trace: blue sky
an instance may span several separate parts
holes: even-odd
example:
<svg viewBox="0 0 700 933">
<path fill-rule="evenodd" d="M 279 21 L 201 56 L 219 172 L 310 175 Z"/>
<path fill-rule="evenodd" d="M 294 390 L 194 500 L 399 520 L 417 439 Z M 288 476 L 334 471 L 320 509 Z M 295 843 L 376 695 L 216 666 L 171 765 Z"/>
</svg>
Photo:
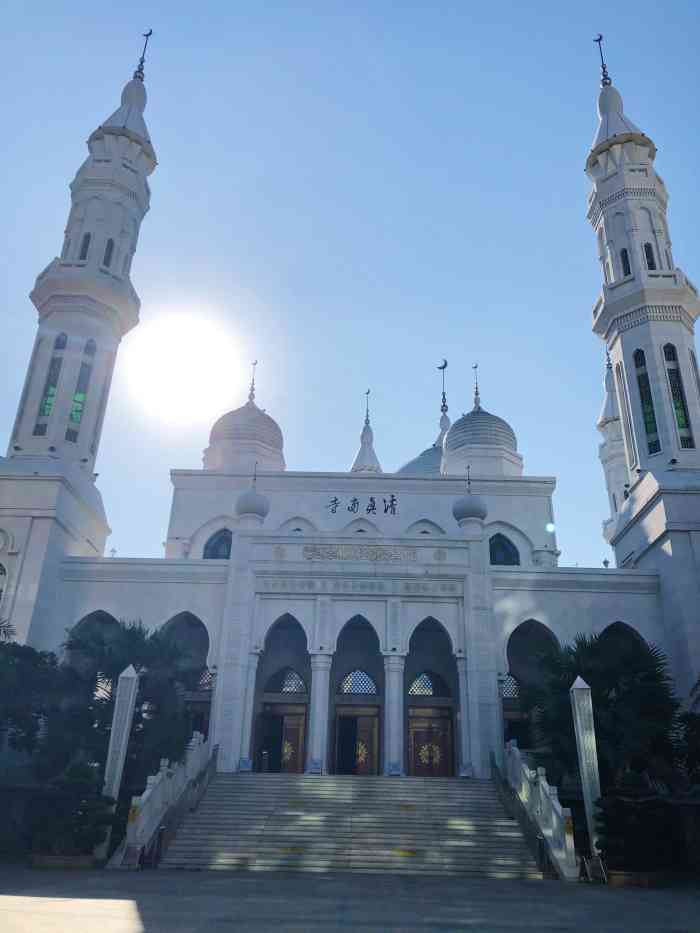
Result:
<svg viewBox="0 0 700 933">
<path fill-rule="evenodd" d="M 385 470 L 395 469 L 434 440 L 439 414 L 438 361 L 447 356 L 450 416 L 471 408 L 471 364 L 479 360 L 483 405 L 512 423 L 529 475 L 556 475 L 555 517 L 563 564 L 598 565 L 608 554 L 599 529 L 608 504 L 597 454 L 603 348 L 590 331 L 591 309 L 600 287 L 593 235 L 584 217 L 588 183 L 582 167 L 596 126 L 597 52 L 591 37 L 604 32 L 611 76 L 624 97 L 627 114 L 658 143 L 657 167 L 671 191 L 670 224 L 677 264 L 697 280 L 696 242 L 699 62 L 695 46 L 700 16 L 694 4 L 621 4 L 384 2 L 229 3 L 129 2 L 93 5 L 5 2 L 0 49 L 8 71 L 4 89 L 1 253 L 6 259 L 0 294 L 3 318 L 0 426 L 8 437 L 35 331 L 35 314 L 27 296 L 35 277 L 59 251 L 69 203 L 67 186 L 84 157 L 86 136 L 115 108 L 138 57 L 140 31 L 155 29 L 147 64 L 148 122 L 160 164 L 151 180 L 153 206 L 143 226 L 131 276 L 142 300 L 142 326 L 124 339 L 97 467 L 118 555 L 161 556 L 170 506 L 169 468 L 198 468 L 214 417 L 244 402 L 250 359 L 258 358 L 258 400 L 283 428 L 289 469 L 348 470 L 358 448 L 364 390 L 371 385 L 375 447 Z M 202 364 L 155 352 L 156 386 L 138 378 L 139 343 L 148 323 L 177 329 L 200 318 L 232 352 L 215 366 L 219 390 L 202 376 Z M 184 383 L 191 403 L 188 418 L 177 413 Z"/>
</svg>

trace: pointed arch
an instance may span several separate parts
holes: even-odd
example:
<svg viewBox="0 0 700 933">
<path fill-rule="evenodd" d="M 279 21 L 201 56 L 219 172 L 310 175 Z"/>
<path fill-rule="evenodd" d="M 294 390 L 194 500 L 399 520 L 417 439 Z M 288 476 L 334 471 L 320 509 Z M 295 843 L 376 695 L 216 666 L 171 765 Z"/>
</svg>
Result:
<svg viewBox="0 0 700 933">
<path fill-rule="evenodd" d="M 226 528 L 222 528 L 212 534 L 204 545 L 203 554 L 203 559 L 229 560 L 232 546 L 232 533 L 230 529 Z"/>
<path fill-rule="evenodd" d="M 507 536 L 500 532 L 498 532 L 489 538 L 489 547 L 490 561 L 491 565 L 504 566 L 520 566 L 520 554 L 517 547 Z"/>
<path fill-rule="evenodd" d="M 435 640 L 439 641 L 444 638 L 448 649 L 450 653 L 454 653 L 455 649 L 453 637 L 448 628 L 442 621 L 431 615 L 429 615 L 420 620 L 416 623 L 406 632 L 408 648 L 409 652 L 413 650 L 413 646 L 414 638 L 421 637 L 421 633 L 426 633 L 435 643 Z"/>
<path fill-rule="evenodd" d="M 647 647 L 648 643 L 638 631 L 627 623 L 619 620 L 606 626 L 598 636 L 599 641 L 609 642 L 611 646 L 616 645 L 620 647 L 624 646 Z"/>
<path fill-rule="evenodd" d="M 305 651 L 308 650 L 307 634 L 303 626 L 295 616 L 288 612 L 281 615 L 275 619 L 265 633 L 264 644 L 264 649 L 267 653 L 276 642 L 284 641 L 293 642 Z"/>
<path fill-rule="evenodd" d="M 91 233 L 85 233 L 82 238 L 78 260 L 81 261 L 86 261 L 88 257 L 91 239 Z"/>
<path fill-rule="evenodd" d="M 403 533 L 404 536 L 416 537 L 417 536 L 446 535 L 446 530 L 436 523 L 428 519 L 421 519 L 414 522 L 405 529 Z"/>
<path fill-rule="evenodd" d="M 181 655 L 179 666 L 186 670 L 202 669 L 206 667 L 210 649 L 210 640 L 207 628 L 200 618 L 190 611 L 181 611 L 169 619 L 159 630 L 166 641 L 174 645 L 179 649 Z"/>
<path fill-rule="evenodd" d="M 308 692 L 307 686 L 304 679 L 300 673 L 292 667 L 286 666 L 279 669 L 267 679 L 264 688 L 264 693 L 271 694 L 287 694 L 306 695 Z"/>
<path fill-rule="evenodd" d="M 311 534 L 317 531 L 316 526 L 309 520 L 300 516 L 294 516 L 286 520 L 279 526 L 278 531 L 289 534 Z"/>
<path fill-rule="evenodd" d="M 559 647 L 559 643 L 552 630 L 538 620 L 530 618 L 522 622 L 511 632 L 506 645 L 506 655 L 509 674 L 520 684 L 526 685 L 536 683 L 540 676 L 541 664 L 543 656 Z"/>
<path fill-rule="evenodd" d="M 408 688 L 408 696 L 414 696 L 448 698 L 452 695 L 449 687 L 445 680 L 440 674 L 426 670 L 415 676 Z"/>
<path fill-rule="evenodd" d="M 346 621 L 338 631 L 335 642 L 335 648 L 336 654 L 346 648 L 348 642 L 359 638 L 365 642 L 365 649 L 374 652 L 381 653 L 382 634 L 376 625 L 364 615 L 357 614 Z"/>
<path fill-rule="evenodd" d="M 378 526 L 371 521 L 362 517 L 358 517 L 350 522 L 341 530 L 341 534 L 362 534 L 381 537 L 382 533 Z"/>
<path fill-rule="evenodd" d="M 341 695 L 371 695 L 376 696 L 379 692 L 377 684 L 373 677 L 365 670 L 358 668 L 350 671 L 341 678 L 339 683 L 337 692 Z"/>
</svg>

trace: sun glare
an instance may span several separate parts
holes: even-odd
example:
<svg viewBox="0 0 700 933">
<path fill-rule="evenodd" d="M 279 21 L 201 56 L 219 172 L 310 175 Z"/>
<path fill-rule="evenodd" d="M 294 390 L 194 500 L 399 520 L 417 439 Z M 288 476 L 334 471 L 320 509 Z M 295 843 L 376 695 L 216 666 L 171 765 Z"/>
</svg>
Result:
<svg viewBox="0 0 700 933">
<path fill-rule="evenodd" d="M 122 364 L 132 399 L 142 413 L 168 426 L 208 424 L 229 408 L 242 404 L 247 371 L 242 371 L 241 348 L 231 330 L 214 316 L 201 313 L 170 311 L 141 323 L 129 339 Z"/>
</svg>

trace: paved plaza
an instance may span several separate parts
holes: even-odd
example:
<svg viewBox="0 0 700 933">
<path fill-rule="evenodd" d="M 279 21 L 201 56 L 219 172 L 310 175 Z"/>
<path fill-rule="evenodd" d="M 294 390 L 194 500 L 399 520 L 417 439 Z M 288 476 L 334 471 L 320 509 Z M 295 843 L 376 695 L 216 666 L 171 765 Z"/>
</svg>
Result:
<svg viewBox="0 0 700 933">
<path fill-rule="evenodd" d="M 225 933 L 229 931 L 266 931 L 304 933 L 311 931 L 409 931 L 477 931 L 481 933 L 509 933 L 513 931 L 611 933 L 700 933 L 700 887 L 683 887 L 653 891 L 594 887 L 553 882 L 498 881 L 367 875 L 194 872 L 48 872 L 3 868 L 0 880 L 0 930 L 5 933 Z"/>
</svg>

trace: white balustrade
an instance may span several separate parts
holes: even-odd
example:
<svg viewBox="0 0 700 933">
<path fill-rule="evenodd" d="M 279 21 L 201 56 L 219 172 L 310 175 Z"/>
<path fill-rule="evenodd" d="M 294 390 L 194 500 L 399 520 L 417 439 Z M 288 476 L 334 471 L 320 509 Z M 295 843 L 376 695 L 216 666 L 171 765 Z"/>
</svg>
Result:
<svg viewBox="0 0 700 933">
<path fill-rule="evenodd" d="M 558 789 L 547 782 L 544 768 L 530 769 L 514 740 L 506 743 L 504 769 L 507 782 L 522 804 L 529 818 L 533 822 L 544 839 L 552 862 L 561 878 L 566 881 L 577 881 L 579 877 L 579 868 L 574 851 L 573 824 L 571 810 L 562 806 L 558 797 Z"/>
<path fill-rule="evenodd" d="M 141 796 L 133 796 L 127 825 L 126 848 L 140 850 L 148 844 L 158 830 L 168 810 L 180 802 L 184 794 L 188 792 L 192 782 L 205 768 L 209 761 L 211 750 L 209 741 L 200 732 L 194 732 L 186 751 L 184 760 L 171 766 L 167 759 L 162 759 L 158 773 L 147 778 L 147 785 Z"/>
</svg>

